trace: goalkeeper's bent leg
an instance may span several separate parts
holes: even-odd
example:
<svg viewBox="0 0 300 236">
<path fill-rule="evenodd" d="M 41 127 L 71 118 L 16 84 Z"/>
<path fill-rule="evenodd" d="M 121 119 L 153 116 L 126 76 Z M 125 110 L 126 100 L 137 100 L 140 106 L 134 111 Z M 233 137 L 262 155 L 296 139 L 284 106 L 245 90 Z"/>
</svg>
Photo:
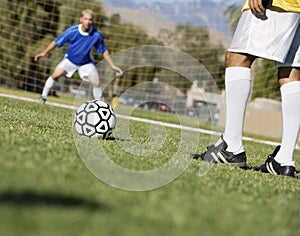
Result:
<svg viewBox="0 0 300 236">
<path fill-rule="evenodd" d="M 51 76 L 49 77 L 48 78 L 44 86 L 42 93 L 42 98 L 47 99 L 49 93 L 54 84 L 54 81 Z"/>
</svg>

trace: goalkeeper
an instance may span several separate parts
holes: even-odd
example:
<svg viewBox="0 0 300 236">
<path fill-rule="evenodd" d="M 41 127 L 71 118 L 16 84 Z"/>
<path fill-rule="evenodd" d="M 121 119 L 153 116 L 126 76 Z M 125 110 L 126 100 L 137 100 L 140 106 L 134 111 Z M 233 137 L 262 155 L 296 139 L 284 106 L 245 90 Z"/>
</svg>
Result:
<svg viewBox="0 0 300 236">
<path fill-rule="evenodd" d="M 96 49 L 97 54 L 102 54 L 116 74 L 118 76 L 122 76 L 123 71 L 113 63 L 109 52 L 104 43 L 102 34 L 93 25 L 93 12 L 88 9 L 82 11 L 80 19 L 80 24 L 71 26 L 52 42 L 51 42 L 43 52 L 36 55 L 34 59 L 37 62 L 40 58 L 44 57 L 55 48 L 63 46 L 67 42 L 68 46 L 67 52 L 63 60 L 58 64 L 53 73 L 46 81 L 42 92 L 42 96 L 38 99 L 41 103 L 45 103 L 50 90 L 54 86 L 54 81 L 63 75 L 70 77 L 77 71 L 81 79 L 85 80 L 85 79 L 89 80 L 93 87 L 93 93 L 94 99 L 102 99 L 102 90 L 98 73 L 93 61 L 92 50 Z"/>
</svg>

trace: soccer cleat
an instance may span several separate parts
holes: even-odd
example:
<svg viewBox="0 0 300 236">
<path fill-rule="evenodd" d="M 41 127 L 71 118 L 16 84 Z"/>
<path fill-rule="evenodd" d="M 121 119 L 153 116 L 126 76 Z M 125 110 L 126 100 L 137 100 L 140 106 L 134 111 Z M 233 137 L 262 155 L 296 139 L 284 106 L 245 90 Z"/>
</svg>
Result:
<svg viewBox="0 0 300 236">
<path fill-rule="evenodd" d="M 38 100 L 39 103 L 45 104 L 47 100 L 47 99 L 41 96 Z"/>
<path fill-rule="evenodd" d="M 279 175 L 291 177 L 295 177 L 295 167 L 293 166 L 282 166 L 274 159 L 280 148 L 280 146 L 277 146 L 272 154 L 269 155 L 266 160 L 264 164 L 260 166 L 255 168 L 256 171 L 259 171 L 265 173 L 269 173 L 275 175 Z"/>
<path fill-rule="evenodd" d="M 193 154 L 192 157 L 194 159 L 200 159 L 214 163 L 227 164 L 225 165 L 240 167 L 246 167 L 246 153 L 244 152 L 238 153 L 240 154 L 235 154 L 231 152 L 226 151 L 226 148 L 229 147 L 221 135 L 221 143 L 216 146 L 214 145 L 208 146 L 206 152 L 202 154 Z"/>
</svg>

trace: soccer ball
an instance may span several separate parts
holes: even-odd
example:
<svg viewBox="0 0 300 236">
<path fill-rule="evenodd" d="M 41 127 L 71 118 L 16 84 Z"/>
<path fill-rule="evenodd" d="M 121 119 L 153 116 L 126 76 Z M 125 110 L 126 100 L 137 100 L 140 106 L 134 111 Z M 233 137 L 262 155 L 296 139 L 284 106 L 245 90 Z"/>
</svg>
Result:
<svg viewBox="0 0 300 236">
<path fill-rule="evenodd" d="M 105 139 L 110 136 L 116 125 L 116 116 L 113 110 L 110 105 L 102 101 L 96 100 L 92 100 L 94 101 L 89 101 L 82 104 L 76 111 L 74 121 L 74 127 L 76 131 L 79 135 L 84 136 L 91 138 L 100 138 Z"/>
</svg>

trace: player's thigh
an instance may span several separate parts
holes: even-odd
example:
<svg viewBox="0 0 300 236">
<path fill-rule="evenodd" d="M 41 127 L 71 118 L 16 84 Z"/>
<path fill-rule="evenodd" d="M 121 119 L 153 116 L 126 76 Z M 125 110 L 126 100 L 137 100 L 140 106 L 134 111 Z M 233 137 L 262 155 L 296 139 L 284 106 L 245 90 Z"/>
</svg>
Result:
<svg viewBox="0 0 300 236">
<path fill-rule="evenodd" d="M 57 66 L 51 76 L 53 80 L 55 80 L 62 76 L 66 74 L 66 71 L 65 73 L 64 69 L 58 67 Z"/>
<path fill-rule="evenodd" d="M 82 80 L 87 80 L 95 87 L 99 87 L 100 85 L 100 80 L 98 72 L 94 64 L 85 64 L 87 65 L 80 66 L 78 70 L 79 75 Z"/>
<path fill-rule="evenodd" d="M 78 68 L 78 66 L 69 61 L 67 58 L 64 58 L 56 67 L 53 74 L 52 75 L 53 79 L 56 79 L 63 75 L 65 75 L 70 78 L 76 72 Z"/>
</svg>

